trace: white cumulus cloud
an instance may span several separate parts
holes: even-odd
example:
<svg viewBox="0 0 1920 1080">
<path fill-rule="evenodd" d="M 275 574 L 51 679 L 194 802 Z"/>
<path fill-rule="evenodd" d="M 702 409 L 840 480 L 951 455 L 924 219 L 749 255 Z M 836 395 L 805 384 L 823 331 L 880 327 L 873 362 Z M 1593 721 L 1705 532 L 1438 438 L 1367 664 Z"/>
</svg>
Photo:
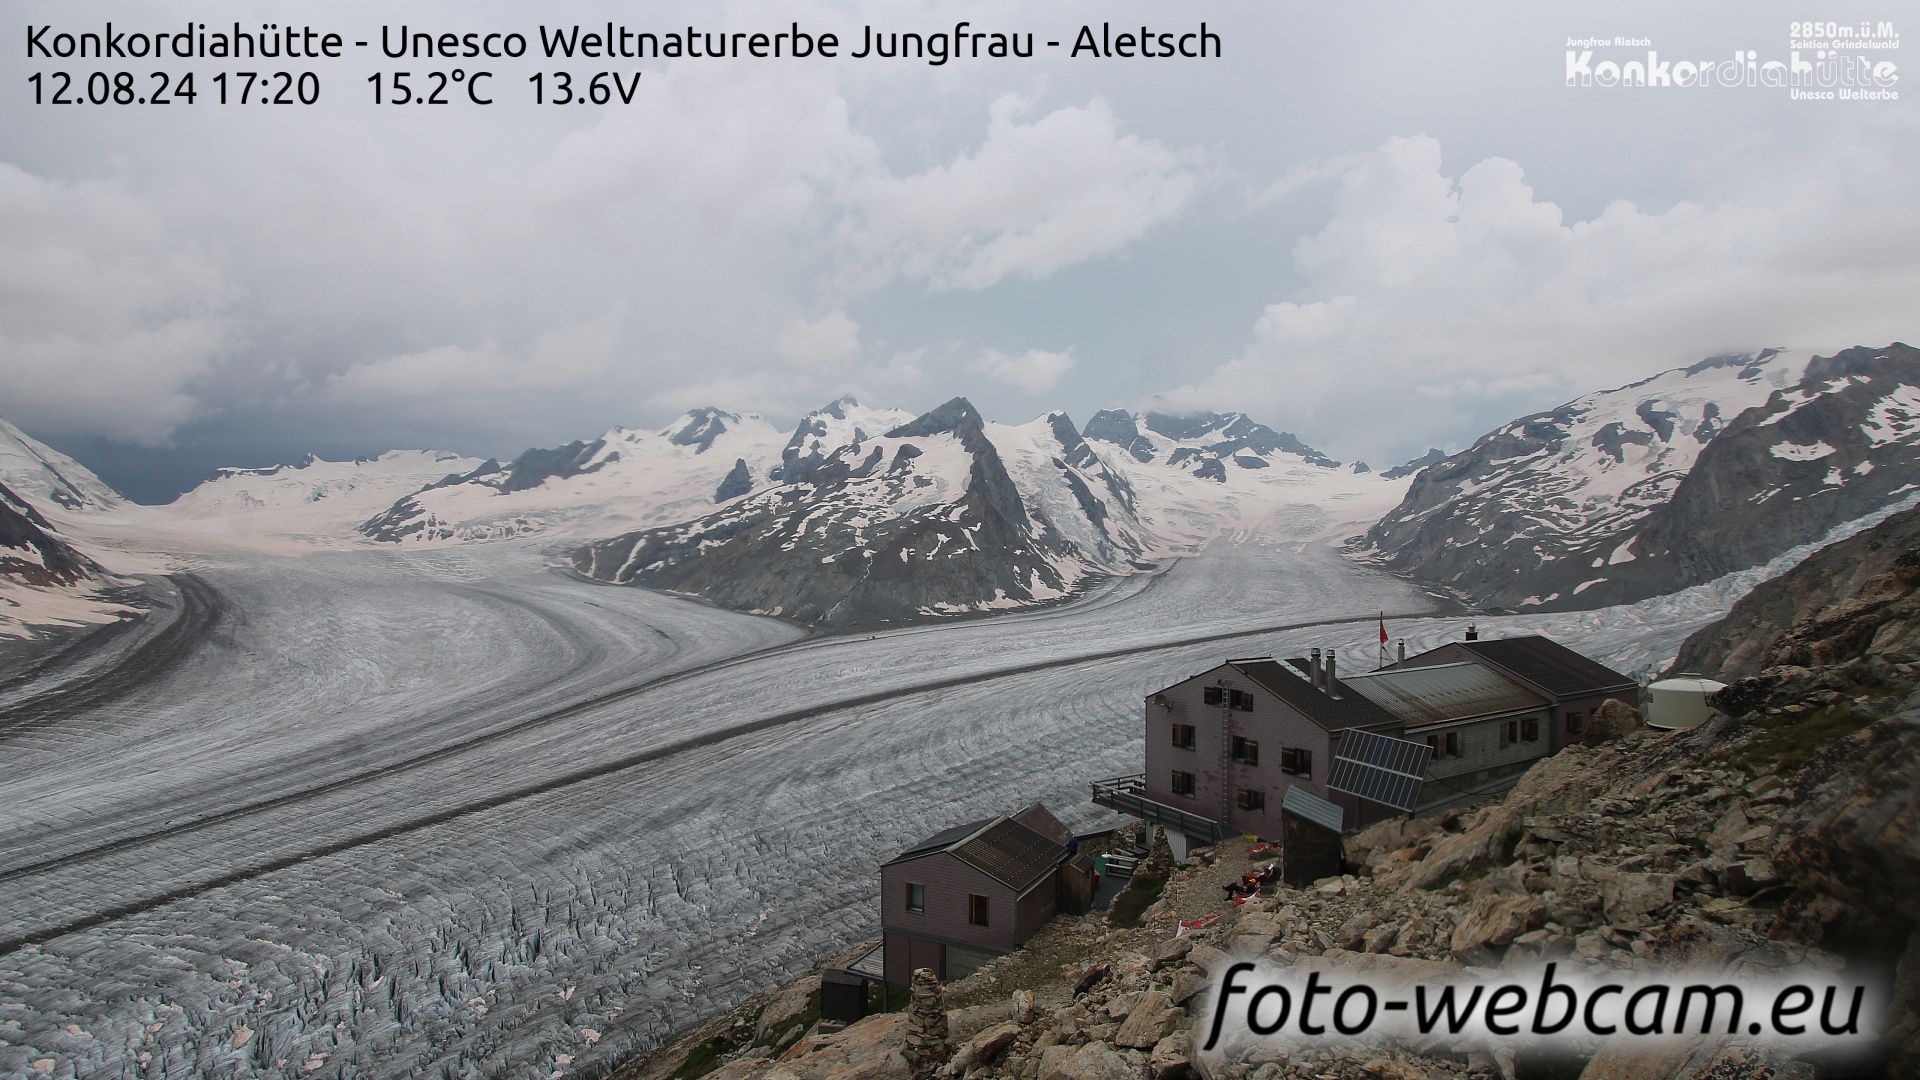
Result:
<svg viewBox="0 0 1920 1080">
<path fill-rule="evenodd" d="M 1920 295 L 1920 214 L 1898 172 L 1916 161 L 1909 142 L 1883 132 L 1841 161 L 1812 156 L 1745 160 L 1705 198 L 1656 208 L 1619 200 L 1580 220 L 1534 192 L 1520 163 L 1492 156 L 1455 171 L 1446 168 L 1438 139 L 1400 136 L 1315 174 L 1332 187 L 1329 213 L 1290 253 L 1300 285 L 1262 310 L 1242 353 L 1167 398 L 1199 406 L 1240 399 L 1271 415 L 1347 417 L 1326 441 L 1352 455 L 1397 442 L 1412 446 L 1470 437 L 1473 427 L 1719 353 L 1783 345 L 1829 351 L 1911 335 L 1911 296 Z M 1835 192 L 1844 192 L 1855 226 L 1838 233 L 1811 224 L 1831 220 Z"/>
<path fill-rule="evenodd" d="M 1042 394 L 1052 389 L 1075 365 L 1072 349 L 1058 350 L 1030 349 L 1020 354 L 1010 354 L 995 350 L 988 351 L 969 365 L 969 369 L 1028 394 Z"/>
<path fill-rule="evenodd" d="M 1192 198 L 1199 181 L 1189 156 L 1150 139 L 1122 133 L 1111 107 L 1101 98 L 1034 116 L 1030 101 L 1007 94 L 992 102 L 985 139 L 976 150 L 916 174 L 867 176 L 848 187 L 851 220 L 845 232 L 850 255 L 861 276 L 889 274 L 922 281 L 939 290 L 982 290 L 1012 277 L 1041 279 L 1073 264 L 1119 252 L 1155 226 L 1177 215 Z"/>
<path fill-rule="evenodd" d="M 781 330 L 775 348 L 782 359 L 793 366 L 808 370 L 843 367 L 857 358 L 860 352 L 860 325 L 841 311 L 836 310 L 813 320 L 794 320 Z"/>
</svg>

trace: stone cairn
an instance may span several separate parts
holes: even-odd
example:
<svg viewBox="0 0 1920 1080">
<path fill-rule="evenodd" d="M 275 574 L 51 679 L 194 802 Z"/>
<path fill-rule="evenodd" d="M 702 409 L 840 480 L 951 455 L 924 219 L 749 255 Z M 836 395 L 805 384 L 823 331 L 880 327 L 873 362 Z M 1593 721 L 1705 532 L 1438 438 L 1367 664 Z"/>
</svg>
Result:
<svg viewBox="0 0 1920 1080">
<path fill-rule="evenodd" d="M 930 1077 L 953 1055 L 941 983 L 929 968 L 915 969 L 912 978 L 907 1030 L 905 1037 L 905 1054 L 914 1076 L 920 1080 Z"/>
</svg>

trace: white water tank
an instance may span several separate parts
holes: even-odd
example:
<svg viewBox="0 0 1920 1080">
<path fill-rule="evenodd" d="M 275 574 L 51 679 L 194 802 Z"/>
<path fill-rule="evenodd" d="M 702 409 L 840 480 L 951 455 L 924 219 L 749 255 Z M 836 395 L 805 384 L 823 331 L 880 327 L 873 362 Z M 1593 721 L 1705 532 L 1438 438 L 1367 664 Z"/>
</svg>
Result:
<svg viewBox="0 0 1920 1080">
<path fill-rule="evenodd" d="M 1689 673 L 1684 673 L 1675 677 L 1654 682 L 1648 686 L 1648 706 L 1646 723 L 1653 728 L 1670 731 L 1694 728 L 1705 722 L 1710 712 L 1706 700 L 1709 695 L 1723 688 L 1724 683 Z"/>
</svg>

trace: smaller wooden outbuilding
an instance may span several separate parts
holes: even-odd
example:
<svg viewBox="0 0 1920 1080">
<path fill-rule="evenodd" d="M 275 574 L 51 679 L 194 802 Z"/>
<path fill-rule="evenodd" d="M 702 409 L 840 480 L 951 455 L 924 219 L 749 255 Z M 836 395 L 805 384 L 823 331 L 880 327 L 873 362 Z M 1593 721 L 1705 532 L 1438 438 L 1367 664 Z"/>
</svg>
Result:
<svg viewBox="0 0 1920 1080">
<path fill-rule="evenodd" d="M 935 834 L 901 852 L 881 866 L 881 902 L 885 982 L 899 986 L 909 985 L 914 969 L 929 968 L 944 981 L 964 977 L 989 960 L 1017 948 L 1058 912 L 1062 893 L 1073 897 L 1078 891 L 1060 880 L 1069 860 L 1069 831 L 1036 803 L 1014 814 L 967 823 Z"/>
</svg>

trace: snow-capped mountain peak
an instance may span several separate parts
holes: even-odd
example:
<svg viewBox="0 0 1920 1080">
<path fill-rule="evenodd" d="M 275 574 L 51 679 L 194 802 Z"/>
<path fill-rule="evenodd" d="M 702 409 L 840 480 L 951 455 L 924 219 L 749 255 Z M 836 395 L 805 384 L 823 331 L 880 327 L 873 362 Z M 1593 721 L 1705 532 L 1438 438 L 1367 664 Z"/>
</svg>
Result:
<svg viewBox="0 0 1920 1080">
<path fill-rule="evenodd" d="M 694 409 L 660 429 L 614 427 L 595 439 L 526 450 L 505 464 L 490 460 L 465 473 L 403 493 L 363 517 L 358 532 L 378 542 L 440 544 L 538 534 L 595 535 L 698 515 L 766 474 L 773 466 L 783 434 L 760 415 L 709 408 Z"/>
<path fill-rule="evenodd" d="M 480 461 L 441 450 L 395 450 L 369 458 L 335 461 L 308 454 L 299 463 L 257 467 L 226 467 L 155 512 L 173 524 L 219 522 L 227 529 L 280 535 L 333 536 L 348 534 L 355 525 L 400 497 L 448 477 L 473 470 Z"/>
<path fill-rule="evenodd" d="M 673 445 L 693 447 L 695 453 L 703 453 L 712 447 L 715 441 L 732 429 L 751 421 L 764 425 L 762 418 L 753 413 L 747 417 L 709 407 L 689 411 L 676 426 L 661 432 Z"/>
<path fill-rule="evenodd" d="M 595 542 L 576 551 L 573 564 L 583 573 L 605 580 L 701 594 L 726 605 L 837 628 L 1022 606 L 1065 596 L 1117 550 L 1108 534 L 1089 552 L 1068 531 L 1085 540 L 1101 528 L 1081 504 L 1029 497 L 1008 466 L 1054 494 L 1063 491 L 1062 470 L 1089 487 L 1085 469 L 1099 466 L 1067 421 L 1065 438 L 1052 417 L 1017 427 L 988 425 L 969 401 L 960 398 L 875 432 L 868 425 L 879 418 L 842 399 L 802 420 L 776 483 L 734 500 L 702 518 Z"/>
<path fill-rule="evenodd" d="M 4 419 L 0 419 L 0 483 L 8 487 L 15 496 L 48 512 L 87 512 L 114 509 L 124 504 L 126 499 L 79 462 L 33 438 Z"/>
<path fill-rule="evenodd" d="M 1401 570 L 1443 584 L 1482 603 L 1519 609 L 1586 607 L 1655 595 L 1755 564 L 1914 489 L 1916 428 L 1903 425 L 1920 401 L 1920 352 L 1898 343 L 1883 349 L 1857 348 L 1819 359 L 1802 350 L 1769 349 L 1753 354 L 1714 357 L 1510 422 L 1480 438 L 1470 449 L 1420 471 L 1402 504 L 1368 531 L 1363 550 Z"/>
<path fill-rule="evenodd" d="M 1087 438 L 1112 443 L 1143 464 L 1161 462 L 1188 470 L 1198 477 L 1224 482 L 1231 469 L 1267 469 L 1282 455 L 1319 467 L 1336 469 L 1340 464 L 1290 433 L 1277 431 L 1241 413 L 1204 412 L 1181 415 L 1153 411 L 1137 414 L 1119 410 L 1104 410 L 1093 415 L 1086 428 Z"/>
<path fill-rule="evenodd" d="M 880 409 L 863 407 L 852 395 L 846 395 L 802 418 L 782 452 L 780 462 L 771 470 L 770 479 L 778 481 L 804 481 L 838 447 L 858 443 L 891 430 L 914 419 L 914 414 L 900 409 Z"/>
<path fill-rule="evenodd" d="M 1103 577 L 1151 569 L 1152 560 L 1193 550 L 1229 529 L 1252 527 L 1279 509 L 1307 507 L 1330 523 L 1374 517 L 1405 485 L 1341 467 L 1305 444 L 1234 412 L 1191 417 L 1102 412 L 1085 437 L 1065 412 L 1050 412 L 1023 424 L 988 423 L 968 400 L 956 398 L 917 416 L 877 412 L 844 398 L 803 418 L 767 485 L 747 493 L 730 487 L 724 505 L 700 517 L 591 543 L 574 552 L 575 569 L 602 580 L 694 593 L 727 606 L 839 629 L 1052 603 Z"/>
</svg>

